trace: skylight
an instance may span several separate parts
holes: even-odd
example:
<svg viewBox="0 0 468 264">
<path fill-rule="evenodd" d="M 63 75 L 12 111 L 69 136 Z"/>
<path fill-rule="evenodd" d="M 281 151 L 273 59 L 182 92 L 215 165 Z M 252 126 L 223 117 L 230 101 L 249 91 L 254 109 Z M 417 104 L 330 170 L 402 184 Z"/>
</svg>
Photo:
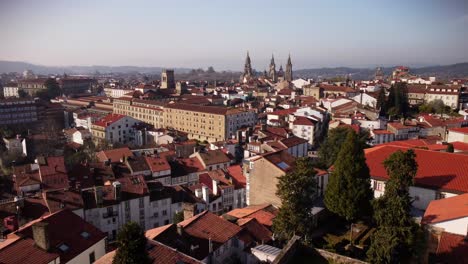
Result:
<svg viewBox="0 0 468 264">
<path fill-rule="evenodd" d="M 86 239 L 90 237 L 90 234 L 88 232 L 84 231 L 83 232 L 82 231 L 80 235 L 84 238 Z"/>
<path fill-rule="evenodd" d="M 284 170 L 288 169 L 289 168 L 289 164 L 288 166 L 285 162 L 280 162 L 276 164 L 277 166 Z"/>
<path fill-rule="evenodd" d="M 67 252 L 69 250 L 69 246 L 63 243 L 59 246 L 57 247 L 63 252 Z"/>
</svg>

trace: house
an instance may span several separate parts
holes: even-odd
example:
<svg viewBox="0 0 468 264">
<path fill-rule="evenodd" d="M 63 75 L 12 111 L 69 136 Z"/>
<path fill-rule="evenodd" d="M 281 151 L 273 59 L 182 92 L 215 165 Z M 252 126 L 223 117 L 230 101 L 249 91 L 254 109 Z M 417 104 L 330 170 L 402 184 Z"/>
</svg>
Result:
<svg viewBox="0 0 468 264">
<path fill-rule="evenodd" d="M 224 214 L 223 217 L 228 220 L 238 222 L 242 219 L 254 219 L 258 221 L 262 225 L 268 229 L 271 230 L 273 222 L 273 219 L 277 216 L 278 212 L 277 208 L 270 204 L 261 204 L 259 205 L 250 205 L 246 207 L 242 208 L 235 209 Z"/>
<path fill-rule="evenodd" d="M 139 123 L 140 121 L 131 117 L 119 114 L 110 114 L 96 121 L 92 124 L 91 131 L 94 140 L 98 143 L 109 142 L 107 143 L 133 144 L 135 140 L 135 125 Z"/>
<path fill-rule="evenodd" d="M 97 153 L 96 155 L 99 161 L 104 163 L 109 161 L 112 163 L 123 162 L 126 157 L 132 157 L 133 155 L 132 151 L 127 147 L 121 147 L 123 148 L 118 148 L 107 150 L 103 150 Z"/>
<path fill-rule="evenodd" d="M 244 175 L 246 175 L 247 183 L 247 205 L 270 204 L 277 206 L 281 206 L 281 200 L 277 197 L 276 193 L 278 181 L 278 178 L 285 175 L 289 171 L 293 169 L 295 161 L 295 158 L 285 150 L 268 153 L 262 155 L 246 159 L 244 167 Z"/>
<path fill-rule="evenodd" d="M 374 129 L 370 131 L 371 140 L 370 143 L 372 145 L 377 145 L 394 141 L 395 139 L 395 134 L 392 132 L 386 130 L 378 129 Z"/>
<path fill-rule="evenodd" d="M 299 116 L 295 118 L 295 119 L 292 123 L 292 131 L 294 135 L 300 138 L 307 140 L 307 141 L 312 147 L 314 145 L 317 135 L 318 134 L 316 130 L 317 130 L 319 126 L 317 125 L 318 121 L 314 119 L 306 117 Z"/>
<path fill-rule="evenodd" d="M 387 130 L 393 133 L 394 133 L 394 140 L 404 140 L 413 138 L 417 138 L 419 135 L 421 128 L 419 125 L 412 123 L 404 121 L 400 122 L 389 122 L 387 125 Z"/>
<path fill-rule="evenodd" d="M 171 224 L 146 231 L 147 238 L 162 243 L 204 263 L 226 263 L 232 257 L 237 255 L 242 263 L 246 256 L 244 243 L 241 239 L 240 235 L 242 228 L 208 211 L 205 211 L 201 213 L 185 220 L 177 224 Z"/>
<path fill-rule="evenodd" d="M 178 264 L 182 263 L 187 264 L 201 264 L 204 263 L 187 255 L 171 247 L 165 245 L 159 242 L 152 240 L 147 240 L 147 250 L 149 258 L 151 259 L 153 264 Z M 116 251 L 115 250 L 108 253 L 96 261 L 95 264 L 112 264 Z"/>
<path fill-rule="evenodd" d="M 366 93 L 361 92 L 361 93 L 351 98 L 353 100 L 356 102 L 357 102 L 362 105 L 368 106 L 372 108 L 376 108 L 377 104 L 377 99 Z"/>
<path fill-rule="evenodd" d="M 234 185 L 234 192 L 233 197 L 234 199 L 233 204 L 233 208 L 242 208 L 246 206 L 246 178 L 240 165 L 233 165 L 227 168 L 227 172 L 231 178 Z"/>
<path fill-rule="evenodd" d="M 464 264 L 468 258 L 468 242 L 466 236 L 443 232 L 436 235 L 434 246 L 430 247 L 429 254 L 429 260 L 434 263 L 445 263 Z"/>
<path fill-rule="evenodd" d="M 468 193 L 457 196 L 431 201 L 428 206 L 425 212 L 422 220 L 422 224 L 430 226 L 431 228 L 450 233 L 464 236 L 468 236 Z"/>
<path fill-rule="evenodd" d="M 35 220 L 17 230 L 0 243 L 0 263 L 42 263 L 46 264 L 53 263 L 74 263 L 78 264 L 85 263 L 93 263 L 105 254 L 106 240 L 106 235 L 91 224 L 90 224 L 77 215 L 68 210 L 62 210 L 48 216 Z"/>
<path fill-rule="evenodd" d="M 13 176 L 14 187 L 17 194 L 22 195 L 29 193 L 33 193 L 42 190 L 50 190 L 67 188 L 69 187 L 68 172 L 65 167 L 63 155 L 56 157 L 38 157 L 35 163 L 14 167 Z"/>
<path fill-rule="evenodd" d="M 227 169 L 231 162 L 231 160 L 222 150 L 218 149 L 216 150 L 212 150 L 201 152 L 197 152 L 191 155 L 190 157 L 194 157 L 198 159 L 202 164 L 205 169 L 209 171 L 219 169 Z"/>
<path fill-rule="evenodd" d="M 288 135 L 286 138 L 278 140 L 267 141 L 262 145 L 263 149 L 269 152 L 275 152 L 281 150 L 285 150 L 291 155 L 295 157 L 304 157 L 308 155 L 309 144 L 307 140 L 299 137 L 293 136 Z"/>
<path fill-rule="evenodd" d="M 20 135 L 15 136 L 17 137 L 11 138 L 3 138 L 4 143 L 7 150 L 10 154 L 22 155 L 27 156 L 27 148 L 26 139 L 21 137 Z"/>
<path fill-rule="evenodd" d="M 448 137 L 447 141 L 450 142 L 454 142 L 458 141 L 459 142 L 468 143 L 468 127 L 464 127 L 462 128 L 452 128 L 448 130 Z"/>
<path fill-rule="evenodd" d="M 410 186 L 410 195 L 413 200 L 413 207 L 425 211 L 431 201 L 455 196 L 468 192 L 468 174 L 465 172 L 468 171 L 468 155 L 464 155 L 453 153 L 441 152 L 414 148 L 418 168 L 414 182 L 414 186 Z M 381 145 L 369 149 L 365 149 L 366 162 L 370 170 L 371 180 L 371 186 L 374 191 L 374 196 L 379 197 L 384 194 L 386 182 L 389 178 L 383 164 L 384 160 L 397 150 L 406 151 L 412 148 L 393 145 Z"/>
</svg>

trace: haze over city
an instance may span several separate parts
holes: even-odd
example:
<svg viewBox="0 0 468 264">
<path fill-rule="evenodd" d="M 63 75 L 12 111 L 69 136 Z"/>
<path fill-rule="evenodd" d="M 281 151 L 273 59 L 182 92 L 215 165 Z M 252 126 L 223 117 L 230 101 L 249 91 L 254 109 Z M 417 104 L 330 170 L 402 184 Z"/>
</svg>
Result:
<svg viewBox="0 0 468 264">
<path fill-rule="evenodd" d="M 463 0 L 369 1 L 186 1 L 0 1 L 0 34 L 3 40 L 0 51 L 0 60 L 23 61 L 50 66 L 79 65 L 120 65 L 204 68 L 212 65 L 217 70 L 241 70 L 247 49 L 250 53 L 253 67 L 262 70 L 266 68 L 273 52 L 278 65 L 286 63 L 287 55 L 291 54 L 296 69 L 339 66 L 364 67 L 403 65 L 418 66 L 451 64 L 468 61 L 468 3 Z"/>
</svg>

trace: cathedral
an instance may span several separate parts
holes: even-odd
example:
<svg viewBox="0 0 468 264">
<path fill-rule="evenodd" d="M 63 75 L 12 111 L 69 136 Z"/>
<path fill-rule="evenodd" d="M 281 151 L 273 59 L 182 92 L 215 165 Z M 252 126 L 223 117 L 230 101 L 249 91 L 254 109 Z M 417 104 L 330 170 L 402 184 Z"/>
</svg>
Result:
<svg viewBox="0 0 468 264">
<path fill-rule="evenodd" d="M 273 83 L 285 81 L 292 82 L 293 78 L 293 73 L 292 66 L 291 57 L 289 54 L 286 66 L 286 70 L 284 72 L 282 65 L 280 67 L 278 71 L 276 71 L 276 66 L 273 54 L 272 55 L 268 72 L 265 71 L 264 77 L 268 78 Z M 240 79 L 241 82 L 245 83 L 251 80 L 255 77 L 253 73 L 249 52 L 247 52 L 247 56 L 245 62 L 244 71 Z"/>
</svg>

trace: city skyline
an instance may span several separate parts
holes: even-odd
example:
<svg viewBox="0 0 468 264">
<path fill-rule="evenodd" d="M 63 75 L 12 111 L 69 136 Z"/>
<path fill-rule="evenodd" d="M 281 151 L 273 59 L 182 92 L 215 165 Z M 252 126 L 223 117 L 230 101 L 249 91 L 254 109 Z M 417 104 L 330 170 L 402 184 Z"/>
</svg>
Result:
<svg viewBox="0 0 468 264">
<path fill-rule="evenodd" d="M 297 1 L 291 2 L 252 3 L 241 1 L 220 3 L 208 1 L 200 1 L 195 4 L 188 1 L 178 1 L 174 3 L 141 1 L 129 3 L 121 2 L 101 2 L 81 1 L 77 3 L 63 3 L 56 1 L 5 1 L 0 3 L 0 23 L 7 26 L 0 28 L 0 34 L 7 37 L 0 52 L 0 60 L 20 61 L 49 66 L 91 65 L 126 66 L 154 66 L 176 68 L 206 68 L 211 65 L 217 70 L 241 71 L 247 50 L 250 54 L 253 68 L 262 71 L 268 68 L 270 57 L 274 54 L 277 67 L 285 65 L 289 53 L 295 69 L 330 67 L 356 67 L 365 68 L 400 65 L 417 66 L 444 65 L 468 61 L 468 7 L 465 1 L 435 1 L 399 1 L 359 1 L 355 3 L 340 1 Z"/>
</svg>

